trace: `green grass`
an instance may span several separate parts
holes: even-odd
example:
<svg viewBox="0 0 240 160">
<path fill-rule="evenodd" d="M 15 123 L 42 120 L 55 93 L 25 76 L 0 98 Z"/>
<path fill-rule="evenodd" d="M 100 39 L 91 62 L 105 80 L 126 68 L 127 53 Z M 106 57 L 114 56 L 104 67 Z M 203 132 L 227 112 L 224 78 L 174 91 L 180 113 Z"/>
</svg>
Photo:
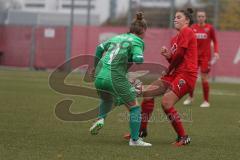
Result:
<svg viewBox="0 0 240 160">
<path fill-rule="evenodd" d="M 173 160 L 177 159 L 186 160 L 226 160 L 239 159 L 240 155 L 239 151 L 240 147 L 240 84 L 223 84 L 217 83 L 211 84 L 212 90 L 211 98 L 212 106 L 209 108 L 199 108 L 202 97 L 201 90 L 198 86 L 194 103 L 191 107 L 182 106 L 180 102 L 176 107 L 182 114 L 186 112 L 188 121 L 184 123 L 185 128 L 192 139 L 192 143 L 189 146 L 178 148 L 171 145 L 176 136 L 168 122 L 161 120 L 160 115 L 163 115 L 160 106 L 160 98 L 157 99 L 157 104 L 154 113 L 154 119 L 149 126 L 149 137 L 145 140 L 152 143 L 154 147 L 148 148 L 134 148 L 128 146 L 128 142 L 122 139 L 123 134 L 128 131 L 128 122 L 122 118 L 127 114 L 125 107 L 120 107 L 114 110 L 109 116 L 101 133 L 96 136 L 91 136 L 88 131 L 93 121 L 83 122 L 65 122 L 58 119 L 54 114 L 55 104 L 66 98 L 70 98 L 75 100 L 71 110 L 74 112 L 80 112 L 97 106 L 99 100 L 89 99 L 85 97 L 58 94 L 48 87 L 48 79 L 49 73 L 45 72 L 34 72 L 19 70 L 1 70 L 0 76 L 0 160 L 91 160 L 95 159 L 100 160 L 128 160 L 132 159 L 141 160 L 155 159 L 166 160 Z M 75 84 L 80 84 L 80 76 L 74 75 L 67 80 Z"/>
</svg>

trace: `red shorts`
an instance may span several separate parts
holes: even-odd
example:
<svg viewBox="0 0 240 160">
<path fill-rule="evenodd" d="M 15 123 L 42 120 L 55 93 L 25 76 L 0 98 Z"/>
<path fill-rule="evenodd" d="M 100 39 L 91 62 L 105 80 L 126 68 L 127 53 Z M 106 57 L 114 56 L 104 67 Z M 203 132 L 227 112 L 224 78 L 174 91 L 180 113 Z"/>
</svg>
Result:
<svg viewBox="0 0 240 160">
<path fill-rule="evenodd" d="M 181 74 L 175 74 L 171 75 L 167 75 L 161 78 L 163 81 L 170 85 L 170 89 L 179 97 L 179 99 L 188 93 L 190 93 L 194 89 L 197 78 L 198 77 L 192 76 L 188 76 Z"/>
<path fill-rule="evenodd" d="M 200 69 L 201 73 L 209 73 L 211 68 L 210 62 L 211 61 L 207 58 L 203 59 L 199 59 L 198 62 L 198 66 Z"/>
</svg>

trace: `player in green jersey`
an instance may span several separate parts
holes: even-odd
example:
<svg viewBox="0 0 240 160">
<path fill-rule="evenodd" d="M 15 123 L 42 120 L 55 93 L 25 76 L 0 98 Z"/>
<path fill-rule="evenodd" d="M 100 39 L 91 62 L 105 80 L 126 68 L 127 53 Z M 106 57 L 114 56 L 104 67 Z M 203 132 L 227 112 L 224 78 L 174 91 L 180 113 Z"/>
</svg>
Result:
<svg viewBox="0 0 240 160">
<path fill-rule="evenodd" d="M 91 134 L 98 134 L 99 130 L 103 127 L 105 119 L 113 104 L 118 105 L 124 104 L 128 109 L 130 113 L 130 126 L 131 138 L 129 142 L 129 146 L 151 146 L 151 144 L 145 142 L 139 137 L 139 133 L 141 118 L 141 109 L 136 99 L 137 94 L 135 88 L 129 81 L 127 77 L 128 67 L 129 69 L 129 63 L 143 63 L 144 59 L 143 55 L 144 49 L 144 43 L 142 39 L 144 38 L 147 28 L 147 24 L 143 17 L 143 12 L 136 13 L 136 17 L 131 24 L 129 33 L 119 35 L 112 38 L 101 44 L 96 48 L 95 63 L 95 86 L 101 99 L 101 102 L 99 106 L 99 113 L 97 121 L 93 125 L 90 129 Z"/>
</svg>

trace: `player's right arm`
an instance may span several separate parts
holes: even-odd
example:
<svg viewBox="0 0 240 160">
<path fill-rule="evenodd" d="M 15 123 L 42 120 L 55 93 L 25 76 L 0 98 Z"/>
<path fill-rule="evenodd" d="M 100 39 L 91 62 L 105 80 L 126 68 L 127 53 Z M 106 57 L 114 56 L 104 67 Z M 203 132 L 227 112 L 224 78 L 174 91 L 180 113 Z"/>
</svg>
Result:
<svg viewBox="0 0 240 160">
<path fill-rule="evenodd" d="M 214 52 L 217 53 L 219 52 L 218 46 L 218 42 L 216 36 L 215 29 L 211 26 L 210 32 L 212 41 L 213 41 L 214 47 Z"/>
<path fill-rule="evenodd" d="M 132 61 L 137 64 L 140 64 L 144 62 L 144 46 L 139 44 L 135 44 L 137 45 L 133 45 L 132 52 Z"/>
<path fill-rule="evenodd" d="M 94 63 L 94 67 L 95 69 L 99 61 L 102 57 L 104 52 L 107 51 L 110 45 L 110 43 L 111 42 L 107 41 L 105 42 L 104 42 L 97 46 L 96 49 Z"/>
<path fill-rule="evenodd" d="M 167 47 L 163 46 L 160 51 L 161 55 L 165 57 L 168 61 L 170 63 L 172 59 L 171 54 L 168 49 Z"/>
<path fill-rule="evenodd" d="M 162 46 L 160 50 L 160 54 L 165 57 L 168 62 L 171 63 L 172 59 L 173 59 L 172 55 L 170 51 L 172 50 L 172 48 L 169 50 L 166 46 Z M 170 45 L 172 45 L 168 47 L 174 47 L 172 46 L 173 42 L 173 37 L 170 42 Z"/>
</svg>

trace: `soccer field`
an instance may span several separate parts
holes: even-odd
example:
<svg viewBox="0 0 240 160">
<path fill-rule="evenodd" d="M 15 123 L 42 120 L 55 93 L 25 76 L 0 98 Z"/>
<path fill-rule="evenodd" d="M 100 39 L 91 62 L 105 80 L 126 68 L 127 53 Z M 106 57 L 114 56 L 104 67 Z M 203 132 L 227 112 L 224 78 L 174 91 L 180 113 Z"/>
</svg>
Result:
<svg viewBox="0 0 240 160">
<path fill-rule="evenodd" d="M 111 112 L 107 119 L 104 127 L 99 135 L 95 136 L 89 135 L 89 129 L 93 121 L 81 122 L 68 122 L 59 120 L 54 113 L 55 105 L 63 99 L 68 98 L 75 100 L 71 110 L 74 113 L 86 111 L 97 106 L 98 100 L 90 99 L 85 97 L 66 95 L 61 95 L 49 88 L 48 81 L 49 72 L 34 72 L 22 70 L 0 70 L 0 78 L 0 160 L 91 160 L 95 159 L 100 160 L 151 160 L 155 159 L 162 160 L 235 160 L 240 158 L 240 84 L 231 84 L 215 83 L 211 84 L 211 102 L 212 106 L 209 108 L 199 108 L 202 99 L 201 88 L 197 87 L 195 100 L 193 105 L 187 107 L 182 105 L 182 102 L 176 106 L 177 110 L 182 114 L 185 120 L 184 125 L 192 141 L 190 145 L 178 148 L 171 145 L 176 136 L 173 130 L 162 113 L 160 106 L 160 98 L 158 98 L 152 121 L 149 125 L 149 135 L 146 141 L 152 143 L 154 147 L 148 148 L 129 147 L 128 142 L 122 138 L 123 134 L 128 132 L 127 111 L 124 107 L 120 106 Z M 80 75 L 74 75 L 69 78 L 69 82 L 76 84 L 80 83 L 81 79 Z"/>
</svg>

